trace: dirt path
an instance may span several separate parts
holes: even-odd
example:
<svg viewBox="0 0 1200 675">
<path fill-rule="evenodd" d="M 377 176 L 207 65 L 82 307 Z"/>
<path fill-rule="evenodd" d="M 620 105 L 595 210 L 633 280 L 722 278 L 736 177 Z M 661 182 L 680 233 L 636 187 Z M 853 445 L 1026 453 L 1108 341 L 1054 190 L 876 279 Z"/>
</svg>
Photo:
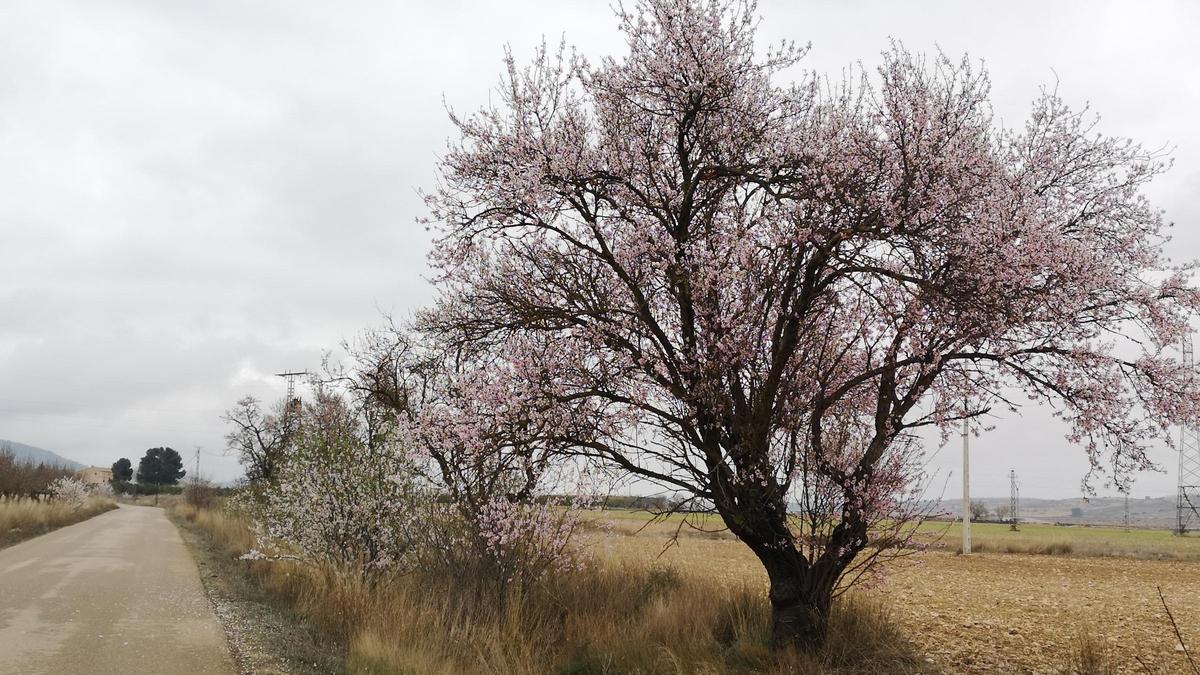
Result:
<svg viewBox="0 0 1200 675">
<path fill-rule="evenodd" d="M 232 674 L 236 671 L 222 632 L 201 585 L 196 566 L 174 527 L 159 508 L 126 506 L 0 551 L 0 674 L 115 673 L 195 673 Z"/>
</svg>

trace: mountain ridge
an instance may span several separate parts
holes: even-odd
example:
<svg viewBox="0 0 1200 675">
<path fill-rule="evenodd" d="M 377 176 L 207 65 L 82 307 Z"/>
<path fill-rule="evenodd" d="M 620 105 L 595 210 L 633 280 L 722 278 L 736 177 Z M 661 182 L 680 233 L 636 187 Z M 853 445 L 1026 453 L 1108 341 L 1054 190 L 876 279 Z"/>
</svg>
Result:
<svg viewBox="0 0 1200 675">
<path fill-rule="evenodd" d="M 83 469 L 85 465 L 62 456 L 52 451 L 18 442 L 0 438 L 0 449 L 11 449 L 18 460 L 64 467 L 73 470 Z"/>
</svg>

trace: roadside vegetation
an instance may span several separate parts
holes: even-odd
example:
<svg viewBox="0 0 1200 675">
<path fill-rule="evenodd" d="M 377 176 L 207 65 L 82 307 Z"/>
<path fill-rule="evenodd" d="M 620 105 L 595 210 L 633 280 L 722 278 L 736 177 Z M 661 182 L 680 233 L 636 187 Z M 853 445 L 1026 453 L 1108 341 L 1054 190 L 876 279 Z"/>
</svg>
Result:
<svg viewBox="0 0 1200 675">
<path fill-rule="evenodd" d="M 916 656 L 892 620 L 887 604 L 874 598 L 847 598 L 836 605 L 827 646 L 814 653 L 769 649 L 770 626 L 766 588 L 756 584 L 715 585 L 702 574 L 649 563 L 634 563 L 594 557 L 585 565 L 554 574 L 527 586 L 511 586 L 497 599 L 490 578 L 419 570 L 367 579 L 336 566 L 284 560 L 240 560 L 240 573 L 276 602 L 282 602 L 316 626 L 332 648 L 342 652 L 348 673 L 551 673 L 926 672 L 930 665 Z M 182 501 L 174 507 L 175 515 L 194 526 L 229 558 L 239 558 L 256 546 L 251 519 L 222 508 L 197 508 Z"/>
<path fill-rule="evenodd" d="M 85 495 L 81 498 L 64 499 L 51 496 L 43 497 L 0 497 L 0 549 L 65 526 L 83 521 L 118 507 L 109 496 Z"/>
<path fill-rule="evenodd" d="M 64 526 L 76 523 L 117 507 L 111 498 L 111 490 L 90 488 L 74 478 L 74 471 L 63 467 L 19 460 L 10 448 L 0 447 L 0 549 Z"/>
</svg>

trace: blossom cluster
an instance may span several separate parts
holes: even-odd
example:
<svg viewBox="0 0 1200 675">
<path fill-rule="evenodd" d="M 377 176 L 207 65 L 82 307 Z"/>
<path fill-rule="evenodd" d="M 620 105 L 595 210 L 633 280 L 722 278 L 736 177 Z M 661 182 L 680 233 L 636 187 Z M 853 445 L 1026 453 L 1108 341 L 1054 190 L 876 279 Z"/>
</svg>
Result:
<svg viewBox="0 0 1200 675">
<path fill-rule="evenodd" d="M 370 436 L 360 417 L 338 393 L 323 391 L 299 413 L 298 429 L 273 482 L 263 487 L 257 498 L 241 504 L 254 514 L 257 548 L 248 554 L 250 558 L 296 558 L 304 561 L 327 563 L 368 574 L 411 565 L 415 531 L 419 528 L 425 496 L 410 473 L 403 470 L 402 459 L 385 439 Z"/>
<path fill-rule="evenodd" d="M 86 483 L 74 477 L 65 476 L 57 479 L 49 485 L 48 491 L 52 499 L 79 508 L 86 504 L 91 495 L 91 491 Z"/>
</svg>

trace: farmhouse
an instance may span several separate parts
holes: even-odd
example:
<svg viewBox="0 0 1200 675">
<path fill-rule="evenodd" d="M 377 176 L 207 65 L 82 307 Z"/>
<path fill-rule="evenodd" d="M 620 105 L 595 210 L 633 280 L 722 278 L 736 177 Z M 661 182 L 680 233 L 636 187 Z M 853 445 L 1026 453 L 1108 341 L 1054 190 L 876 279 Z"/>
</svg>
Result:
<svg viewBox="0 0 1200 675">
<path fill-rule="evenodd" d="M 110 482 L 112 478 L 112 472 L 111 468 L 90 466 L 81 470 L 77 473 L 77 477 L 83 482 L 90 485 L 98 485 Z"/>
</svg>

